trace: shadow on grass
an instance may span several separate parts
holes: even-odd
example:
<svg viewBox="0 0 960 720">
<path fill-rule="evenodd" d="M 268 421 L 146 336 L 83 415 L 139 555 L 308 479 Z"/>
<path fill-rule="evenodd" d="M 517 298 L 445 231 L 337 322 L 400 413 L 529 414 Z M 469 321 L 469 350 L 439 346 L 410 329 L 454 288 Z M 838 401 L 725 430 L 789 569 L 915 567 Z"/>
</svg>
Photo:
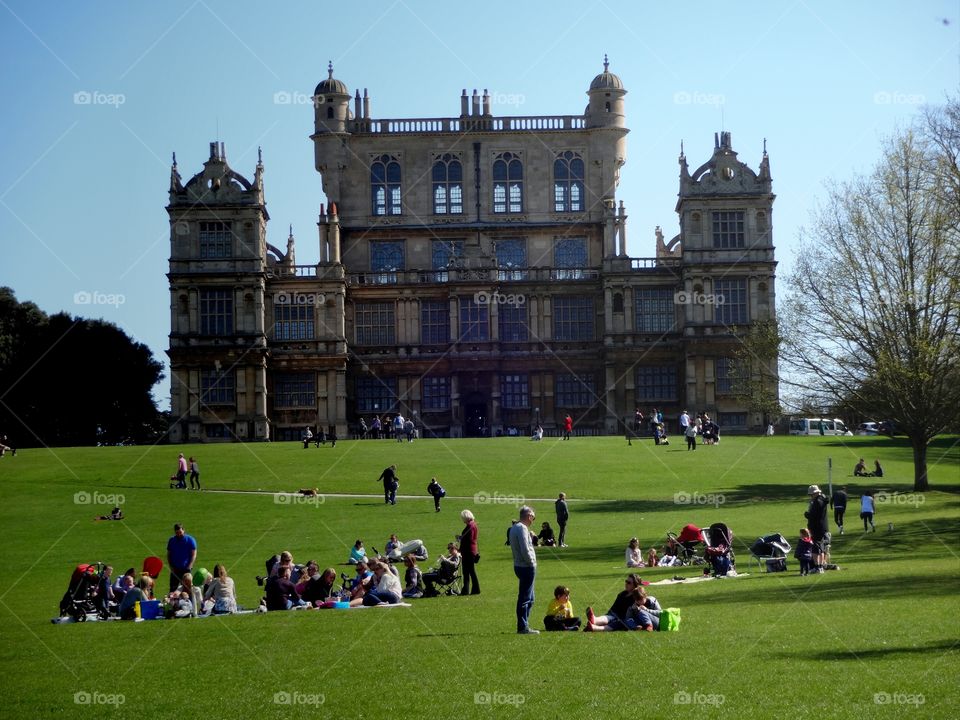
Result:
<svg viewBox="0 0 960 720">
<path fill-rule="evenodd" d="M 797 582 L 790 581 L 797 576 L 792 572 L 782 575 L 782 582 L 771 583 L 766 587 L 758 587 L 757 583 L 751 583 L 747 586 L 732 586 L 711 598 L 711 603 L 730 604 L 779 604 L 795 602 L 809 603 L 842 600 L 846 602 L 860 599 L 877 600 L 908 597 L 916 600 L 938 596 L 955 596 L 960 589 L 960 581 L 953 570 L 945 567 L 943 577 L 927 575 L 899 575 L 893 580 L 878 570 L 877 576 L 867 580 L 851 578 L 843 579 L 842 571 L 821 576 L 812 576 Z"/>
<path fill-rule="evenodd" d="M 941 641 L 934 641 L 914 646 L 896 646 L 854 651 L 826 651 L 813 655 L 812 659 L 823 661 L 838 661 L 880 659 L 896 655 L 923 654 L 941 652 L 945 653 L 953 650 L 957 650 L 960 645 L 960 641 L 943 640 Z M 801 656 L 805 659 L 811 659 L 809 651 L 805 649 L 802 653 L 789 653 L 781 654 L 780 657 L 793 658 Z"/>
<path fill-rule="evenodd" d="M 593 501 L 583 507 L 582 513 L 607 513 L 611 512 L 622 513 L 647 513 L 678 510 L 678 505 L 671 500 L 640 500 L 633 499 L 627 500 Z"/>
</svg>

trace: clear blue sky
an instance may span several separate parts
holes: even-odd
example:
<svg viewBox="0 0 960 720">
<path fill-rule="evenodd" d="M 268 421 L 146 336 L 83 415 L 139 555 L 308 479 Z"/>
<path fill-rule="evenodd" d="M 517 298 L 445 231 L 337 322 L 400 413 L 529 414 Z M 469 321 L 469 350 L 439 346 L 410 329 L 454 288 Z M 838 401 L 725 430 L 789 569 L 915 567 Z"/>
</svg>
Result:
<svg viewBox="0 0 960 720">
<path fill-rule="evenodd" d="M 960 3 L 954 0 L 855 2 L 700 3 L 490 1 L 476 5 L 419 1 L 277 3 L 275 7 L 250 2 L 74 3 L 0 0 L 1 114 L 5 169 L 0 185 L 0 282 L 48 312 L 62 311 L 114 321 L 165 361 L 169 327 L 167 194 L 171 151 L 176 151 L 184 181 L 200 170 L 212 139 L 223 140 L 231 167 L 251 178 L 258 144 L 263 147 L 270 242 L 284 248 L 288 224 L 293 223 L 299 263 L 317 261 L 316 216 L 323 196 L 313 164 L 311 92 L 332 59 L 337 79 L 370 92 L 374 118 L 458 116 L 460 89 L 490 89 L 494 115 L 581 114 L 589 82 L 601 69 L 604 52 L 627 87 L 628 157 L 618 194 L 629 210 L 629 254 L 653 256 L 653 227 L 661 224 L 668 239 L 676 233 L 677 154 L 683 139 L 691 170 L 711 156 L 714 131 L 729 129 L 740 158 L 756 169 L 767 137 L 775 192 L 774 231 L 782 279 L 790 268 L 798 234 L 827 179 L 845 179 L 874 163 L 883 137 L 915 116 L 923 102 L 937 103 L 960 85 Z M 96 292 L 100 301 L 123 300 L 122 304 L 75 304 L 75 294 Z M 154 391 L 163 407 L 168 406 L 168 379 Z"/>
</svg>

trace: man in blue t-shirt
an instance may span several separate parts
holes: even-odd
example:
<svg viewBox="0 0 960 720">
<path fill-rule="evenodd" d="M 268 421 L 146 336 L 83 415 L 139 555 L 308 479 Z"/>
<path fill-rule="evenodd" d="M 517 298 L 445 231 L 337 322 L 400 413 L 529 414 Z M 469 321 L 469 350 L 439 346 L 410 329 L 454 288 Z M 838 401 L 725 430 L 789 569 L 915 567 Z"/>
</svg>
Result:
<svg viewBox="0 0 960 720">
<path fill-rule="evenodd" d="M 174 535 L 169 540 L 167 546 L 167 560 L 170 573 L 170 587 L 169 592 L 173 592 L 179 585 L 183 575 L 191 572 L 196 559 L 197 549 L 197 543 L 193 537 L 185 533 L 183 527 L 180 523 L 175 523 L 174 528 Z"/>
</svg>

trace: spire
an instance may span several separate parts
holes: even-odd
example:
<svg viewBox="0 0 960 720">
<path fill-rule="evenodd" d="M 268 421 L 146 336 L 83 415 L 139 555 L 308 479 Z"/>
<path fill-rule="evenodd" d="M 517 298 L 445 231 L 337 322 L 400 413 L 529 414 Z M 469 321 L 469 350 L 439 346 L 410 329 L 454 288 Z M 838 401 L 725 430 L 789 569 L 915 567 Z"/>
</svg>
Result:
<svg viewBox="0 0 960 720">
<path fill-rule="evenodd" d="M 258 165 L 262 166 L 263 162 L 262 151 L 262 147 L 258 146 Z"/>
<path fill-rule="evenodd" d="M 763 157 L 767 157 L 767 155 L 766 138 L 763 138 Z"/>
<path fill-rule="evenodd" d="M 172 160 L 170 180 L 170 193 L 177 192 L 184 190 L 183 189 L 180 175 L 178 171 L 175 151 L 172 154 Z"/>
<path fill-rule="evenodd" d="M 333 79 L 333 69 L 332 60 L 328 61 L 328 79 Z"/>
<path fill-rule="evenodd" d="M 608 71 L 609 62 L 607 54 L 605 52 L 604 57 L 604 63 L 603 61 L 604 68 L 604 72 Z"/>
</svg>

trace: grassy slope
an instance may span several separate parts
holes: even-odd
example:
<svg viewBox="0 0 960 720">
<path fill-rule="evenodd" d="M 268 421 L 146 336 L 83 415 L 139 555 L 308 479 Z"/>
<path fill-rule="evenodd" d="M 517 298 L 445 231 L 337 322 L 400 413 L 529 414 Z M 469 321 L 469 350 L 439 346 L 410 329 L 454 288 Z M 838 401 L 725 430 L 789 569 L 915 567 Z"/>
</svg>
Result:
<svg viewBox="0 0 960 720">
<path fill-rule="evenodd" d="M 315 707 L 275 705 L 276 690 L 324 695 L 322 714 L 352 717 L 435 716 L 435 697 L 446 696 L 441 715 L 481 716 L 507 711 L 526 717 L 601 717 L 633 707 L 649 718 L 689 712 L 716 717 L 883 717 L 905 712 L 921 717 L 952 717 L 960 696 L 956 687 L 960 625 L 957 618 L 960 458 L 955 438 L 940 439 L 930 451 L 932 491 L 919 500 L 910 496 L 910 448 L 885 438 L 726 438 L 720 445 L 687 453 L 679 443 L 664 449 L 608 437 L 532 443 L 524 439 L 341 443 L 335 448 L 301 450 L 296 444 L 195 447 L 206 488 L 277 491 L 319 486 L 321 492 L 366 494 L 370 497 L 326 497 L 322 504 L 278 503 L 271 495 L 173 492 L 166 485 L 178 450 L 170 447 L 33 450 L 0 460 L 6 589 L 0 595 L 0 656 L 6 711 L 16 716 L 89 715 L 101 709 L 73 704 L 74 692 L 120 693 L 147 717 L 173 717 L 184 704 L 198 712 L 218 696 L 235 717 L 307 716 Z M 277 614 L 186 622 L 53 626 L 49 622 L 75 563 L 105 559 L 121 570 L 163 550 L 173 522 L 181 520 L 200 543 L 200 565 L 225 562 L 238 583 L 241 604 L 255 605 L 259 590 L 252 579 L 270 554 L 286 547 L 301 561 L 315 556 L 323 565 L 341 563 L 356 536 L 381 549 L 388 533 L 424 538 L 434 557 L 460 525 L 456 512 L 470 506 L 481 524 L 481 596 L 415 601 L 413 609 Z M 683 631 L 676 634 L 565 634 L 528 638 L 512 635 L 516 583 L 503 539 L 515 505 L 474 501 L 474 495 L 552 499 L 561 488 L 571 497 L 570 549 L 541 551 L 534 616 L 540 618 L 555 583 L 571 585 L 578 614 L 589 604 L 604 611 L 623 583 L 622 548 L 634 533 L 646 548 L 687 522 L 726 521 L 736 533 L 741 570 L 748 569 L 746 544 L 765 532 L 781 531 L 793 542 L 802 521 L 808 483 L 824 484 L 827 456 L 834 457 L 835 479 L 860 494 L 848 475 L 859 455 L 882 460 L 889 477 L 876 487 L 906 494 L 879 508 L 877 534 L 859 532 L 856 508 L 848 513 L 848 533 L 834 544 L 834 558 L 843 571 L 810 578 L 781 574 L 654 589 L 664 606 L 683 607 Z M 92 523 L 92 516 L 110 507 L 74 504 L 74 493 L 124 494 L 126 522 Z M 379 471 L 396 461 L 402 493 L 419 495 L 389 508 L 377 496 Z M 448 489 L 443 511 L 437 515 L 423 490 L 432 474 Z M 476 692 L 524 697 L 522 708 L 475 704 Z M 723 705 L 681 706 L 674 698 L 681 693 L 723 694 Z M 382 682 L 389 714 L 373 694 L 359 707 L 356 682 Z M 715 495 L 715 504 L 677 505 L 673 497 L 679 492 Z M 924 705 L 876 705 L 876 692 L 904 700 L 923 693 Z M 540 501 L 537 520 L 554 520 L 551 502 Z M 667 568 L 644 573 L 651 581 L 674 574 Z"/>
</svg>

